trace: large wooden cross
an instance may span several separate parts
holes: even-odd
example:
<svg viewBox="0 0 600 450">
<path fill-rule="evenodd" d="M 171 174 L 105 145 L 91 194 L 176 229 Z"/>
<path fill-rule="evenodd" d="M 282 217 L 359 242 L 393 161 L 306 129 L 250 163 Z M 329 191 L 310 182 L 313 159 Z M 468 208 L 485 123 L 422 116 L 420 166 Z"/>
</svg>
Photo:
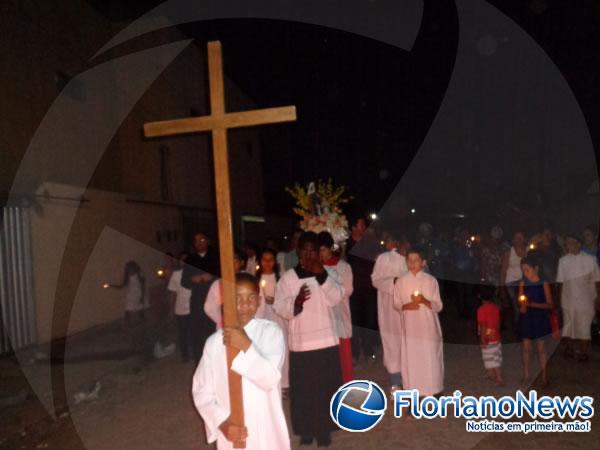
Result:
<svg viewBox="0 0 600 450">
<path fill-rule="evenodd" d="M 227 138 L 227 129 L 273 123 L 296 121 L 296 108 L 292 106 L 229 113 L 225 111 L 224 84 L 222 65 L 221 45 L 219 41 L 208 42 L 208 59 L 211 115 L 207 116 L 153 122 L 144 124 L 144 133 L 146 137 L 160 137 L 211 131 L 214 156 L 214 164 L 221 272 L 222 278 L 224 313 L 224 327 L 239 327 L 235 296 L 235 279 L 233 261 L 233 238 Z M 227 351 L 228 377 L 230 398 L 230 423 L 243 426 L 244 422 L 241 377 L 230 369 L 232 362 L 238 351 L 228 346 Z M 245 448 L 244 442 L 235 442 L 233 448 Z"/>
</svg>

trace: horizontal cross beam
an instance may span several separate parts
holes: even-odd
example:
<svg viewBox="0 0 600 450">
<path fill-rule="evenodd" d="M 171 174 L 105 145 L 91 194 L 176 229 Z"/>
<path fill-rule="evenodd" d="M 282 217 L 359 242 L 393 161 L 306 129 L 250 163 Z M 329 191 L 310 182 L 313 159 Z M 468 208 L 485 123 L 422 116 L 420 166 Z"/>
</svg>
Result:
<svg viewBox="0 0 600 450">
<path fill-rule="evenodd" d="M 288 106 L 284 107 L 269 108 L 249 111 L 245 111 L 198 117 L 151 122 L 144 124 L 144 133 L 145 137 L 152 137 L 167 136 L 208 131 L 216 129 L 222 129 L 246 127 L 264 124 L 287 122 L 296 120 L 296 110 L 295 106 Z"/>
</svg>

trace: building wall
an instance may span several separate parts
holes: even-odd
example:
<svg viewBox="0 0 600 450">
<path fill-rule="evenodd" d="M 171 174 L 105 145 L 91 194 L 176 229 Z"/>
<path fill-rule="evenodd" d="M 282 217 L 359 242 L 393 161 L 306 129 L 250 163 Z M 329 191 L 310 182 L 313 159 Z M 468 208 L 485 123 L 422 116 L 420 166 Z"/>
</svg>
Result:
<svg viewBox="0 0 600 450">
<path fill-rule="evenodd" d="M 102 282 L 120 282 L 125 261 L 137 259 L 147 276 L 150 288 L 160 281 L 153 275 L 162 262 L 165 251 L 176 253 L 188 247 L 183 238 L 196 226 L 214 229 L 213 169 L 209 135 L 193 135 L 149 140 L 142 137 L 142 123 L 208 113 L 205 42 L 197 42 L 188 46 L 153 83 L 123 122 L 104 153 L 88 186 L 70 186 L 60 175 L 65 171 L 40 166 L 41 177 L 33 188 L 37 195 L 32 213 L 32 237 L 39 338 L 43 342 L 120 318 L 123 312 L 123 292 L 101 289 Z M 113 23 L 81 0 L 10 0 L 0 5 L 0 22 L 5 38 L 1 40 L 3 100 L 0 104 L 0 149 L 2 156 L 0 167 L 0 195 L 9 193 L 21 159 L 44 116 L 70 79 L 102 62 L 90 59 L 126 23 Z M 236 214 L 264 214 L 258 129 L 234 130 L 229 134 L 233 207 Z M 170 29 L 106 55 L 104 61 L 158 45 L 188 38 L 175 29 Z M 227 106 L 231 110 L 251 109 L 254 103 L 226 79 Z M 118 92 L 127 92 L 133 74 L 114 73 L 105 86 Z M 165 197 L 161 189 L 161 146 L 168 147 L 168 188 L 170 195 Z M 71 148 L 71 159 L 57 165 L 75 171 L 85 154 L 85 148 Z M 87 201 L 78 206 L 76 201 L 56 199 L 60 197 L 77 197 L 82 192 Z M 71 142 L 50 142 L 44 150 L 52 154 L 54 145 L 69 146 Z M 55 237 L 66 232 L 66 242 Z M 96 114 L 107 115 L 114 113 L 109 109 Z M 85 94 L 71 101 L 86 101 Z M 120 99 L 117 93 L 113 104 L 118 106 Z M 185 231 L 183 217 L 187 217 L 187 227 Z"/>
</svg>

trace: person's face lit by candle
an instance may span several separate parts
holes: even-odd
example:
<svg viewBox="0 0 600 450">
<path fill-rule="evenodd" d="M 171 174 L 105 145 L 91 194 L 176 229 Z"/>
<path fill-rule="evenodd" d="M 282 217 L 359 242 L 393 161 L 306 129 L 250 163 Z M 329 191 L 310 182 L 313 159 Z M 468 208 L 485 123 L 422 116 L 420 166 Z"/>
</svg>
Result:
<svg viewBox="0 0 600 450">
<path fill-rule="evenodd" d="M 410 272 L 415 275 L 422 270 L 425 266 L 426 262 L 418 252 L 410 251 L 407 256 L 407 265 Z"/>
</svg>

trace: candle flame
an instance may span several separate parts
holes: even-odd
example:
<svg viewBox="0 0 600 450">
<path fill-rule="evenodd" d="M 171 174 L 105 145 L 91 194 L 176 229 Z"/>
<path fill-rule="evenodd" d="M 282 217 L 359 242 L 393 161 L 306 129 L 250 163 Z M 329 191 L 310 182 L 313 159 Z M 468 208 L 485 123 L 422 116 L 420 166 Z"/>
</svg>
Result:
<svg viewBox="0 0 600 450">
<path fill-rule="evenodd" d="M 413 293 L 413 296 L 418 296 L 420 295 L 420 291 L 419 290 L 415 290 Z"/>
<path fill-rule="evenodd" d="M 264 280 L 261 280 L 260 285 L 262 288 L 266 287 L 266 280 L 262 279 Z"/>
<path fill-rule="evenodd" d="M 519 297 L 519 301 L 521 302 L 525 302 L 527 301 L 527 297 L 524 295 L 520 295 Z"/>
<path fill-rule="evenodd" d="M 102 287 L 105 289 L 109 288 L 111 286 L 107 283 L 104 283 Z"/>
<path fill-rule="evenodd" d="M 160 277 L 162 277 L 164 275 L 164 271 L 162 269 L 158 269 L 157 271 L 157 275 Z"/>
</svg>

